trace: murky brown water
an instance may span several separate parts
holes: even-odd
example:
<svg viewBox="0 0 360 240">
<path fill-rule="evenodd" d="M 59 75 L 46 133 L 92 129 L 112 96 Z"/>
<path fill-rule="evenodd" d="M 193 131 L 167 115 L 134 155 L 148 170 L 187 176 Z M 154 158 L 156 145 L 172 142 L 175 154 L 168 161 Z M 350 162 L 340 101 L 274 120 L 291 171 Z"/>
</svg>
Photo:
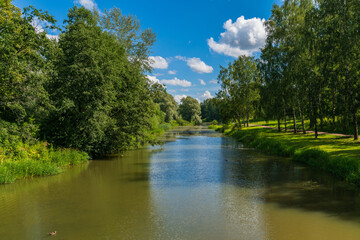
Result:
<svg viewBox="0 0 360 240">
<path fill-rule="evenodd" d="M 89 164 L 73 168 L 58 176 L 28 180 L 0 186 L 0 240 L 77 239 L 110 239 L 163 240 L 175 239 L 224 240 L 228 239 L 245 240 L 313 240 L 360 240 L 360 194 L 324 173 L 278 158 L 263 155 L 254 150 L 241 148 L 241 144 L 205 129 L 195 128 L 173 131 L 173 140 L 163 145 L 127 152 L 123 156 L 94 161 Z M 47 232 L 57 230 L 57 236 L 47 236 Z M 199 133 L 193 135 L 195 129 Z"/>
</svg>

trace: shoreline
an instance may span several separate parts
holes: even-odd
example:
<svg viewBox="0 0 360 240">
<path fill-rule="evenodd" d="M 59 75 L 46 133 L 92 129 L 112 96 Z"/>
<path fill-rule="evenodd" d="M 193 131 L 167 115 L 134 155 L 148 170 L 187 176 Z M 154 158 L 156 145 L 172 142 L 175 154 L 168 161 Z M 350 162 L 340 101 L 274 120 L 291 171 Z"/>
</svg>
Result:
<svg viewBox="0 0 360 240">
<path fill-rule="evenodd" d="M 254 148 L 267 154 L 279 156 L 288 157 L 293 161 L 301 162 L 316 168 L 322 169 L 355 186 L 360 188 L 360 162 L 359 158 L 360 150 L 360 144 L 356 141 L 340 136 L 329 134 L 325 134 L 319 139 L 313 139 L 311 134 L 304 135 L 300 133 L 296 134 L 292 132 L 279 132 L 270 128 L 263 128 L 260 126 L 252 126 L 240 128 L 235 128 L 232 126 L 225 126 L 221 125 L 217 126 L 212 125 L 210 128 L 222 132 L 228 136 L 234 137 L 237 141 L 242 142 L 245 146 Z"/>
</svg>

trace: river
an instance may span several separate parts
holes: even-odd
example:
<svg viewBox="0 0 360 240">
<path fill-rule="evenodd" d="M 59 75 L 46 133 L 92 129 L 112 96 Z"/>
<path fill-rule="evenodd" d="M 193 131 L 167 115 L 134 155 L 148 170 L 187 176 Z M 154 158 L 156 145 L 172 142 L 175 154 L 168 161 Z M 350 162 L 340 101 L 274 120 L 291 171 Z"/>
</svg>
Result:
<svg viewBox="0 0 360 240">
<path fill-rule="evenodd" d="M 360 240 L 360 193 L 352 188 L 321 171 L 281 158 L 264 155 L 253 149 L 244 148 L 241 144 L 204 127 L 184 127 L 168 132 L 165 145 L 152 146 L 99 160 L 92 161 L 88 164 L 74 167 L 57 176 L 22 180 L 6 185 L 0 185 L 0 240 L 74 239 L 81 240 L 101 239 L 172 240 L 302 240 Z M 48 236 L 46 233 L 57 230 L 56 236 Z"/>
</svg>

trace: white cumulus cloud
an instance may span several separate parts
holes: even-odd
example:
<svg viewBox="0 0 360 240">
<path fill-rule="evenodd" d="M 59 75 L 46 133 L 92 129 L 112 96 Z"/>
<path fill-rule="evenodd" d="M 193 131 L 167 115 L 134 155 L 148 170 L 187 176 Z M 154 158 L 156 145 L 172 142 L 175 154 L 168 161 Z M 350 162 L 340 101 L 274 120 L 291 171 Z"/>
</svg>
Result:
<svg viewBox="0 0 360 240">
<path fill-rule="evenodd" d="M 191 86 L 191 82 L 186 80 L 181 80 L 176 77 L 174 79 L 166 80 L 160 80 L 161 83 L 167 85 L 178 86 L 185 87 L 189 87 Z"/>
<path fill-rule="evenodd" d="M 146 77 L 147 77 L 151 84 L 158 83 L 160 84 L 160 80 L 156 78 L 158 77 L 154 76 L 147 75 Z"/>
<path fill-rule="evenodd" d="M 266 37 L 266 32 L 264 24 L 265 19 L 256 18 L 246 19 L 242 15 L 233 23 L 231 19 L 230 19 L 224 23 L 223 27 L 226 31 L 220 34 L 220 38 L 217 43 L 212 37 L 208 40 L 208 44 L 211 49 L 216 52 L 222 54 L 229 56 L 236 57 L 243 55 L 249 56 L 256 52 L 258 52 L 260 48 L 264 46 Z"/>
<path fill-rule="evenodd" d="M 213 98 L 213 97 L 209 91 L 205 91 L 204 94 L 200 97 L 203 101 L 204 100 L 208 99 Z"/>
<path fill-rule="evenodd" d="M 170 70 L 169 69 L 168 74 L 173 75 L 177 74 L 176 73 L 176 71 L 174 70 Z"/>
<path fill-rule="evenodd" d="M 188 66 L 194 71 L 200 73 L 212 73 L 213 71 L 213 67 L 210 66 L 205 64 L 200 58 L 197 58 L 193 57 L 195 58 L 190 58 L 186 61 Z"/>
<path fill-rule="evenodd" d="M 187 97 L 187 95 L 186 95 L 175 95 L 174 98 L 177 103 L 180 103 L 182 101 L 180 100 Z"/>
<path fill-rule="evenodd" d="M 200 84 L 205 86 L 206 84 L 204 80 L 203 79 L 199 79 L 200 83 Z"/>
<path fill-rule="evenodd" d="M 97 8 L 97 3 L 96 5 L 95 1 L 91 0 L 78 0 L 74 2 L 77 3 L 78 3 L 87 9 L 92 10 L 95 8 Z"/>
<path fill-rule="evenodd" d="M 211 81 L 209 82 L 214 84 L 218 83 L 216 79 L 212 79 L 213 80 L 209 80 Z"/>
<path fill-rule="evenodd" d="M 165 85 L 177 86 L 184 87 L 189 87 L 193 84 L 191 82 L 184 79 L 185 80 L 181 80 L 176 77 L 172 79 L 167 80 L 165 79 L 161 80 L 154 76 L 147 75 L 146 77 L 147 77 L 151 84 L 157 83 Z"/>
<path fill-rule="evenodd" d="M 168 68 L 168 64 L 167 60 L 160 56 L 150 56 L 149 58 L 151 66 L 152 67 L 156 69 L 166 69 Z"/>
<path fill-rule="evenodd" d="M 213 67 L 206 64 L 200 58 L 192 57 L 194 58 L 189 58 L 181 56 L 177 56 L 174 58 L 183 61 L 185 61 L 192 71 L 202 74 L 203 73 L 212 73 L 213 71 Z"/>
</svg>

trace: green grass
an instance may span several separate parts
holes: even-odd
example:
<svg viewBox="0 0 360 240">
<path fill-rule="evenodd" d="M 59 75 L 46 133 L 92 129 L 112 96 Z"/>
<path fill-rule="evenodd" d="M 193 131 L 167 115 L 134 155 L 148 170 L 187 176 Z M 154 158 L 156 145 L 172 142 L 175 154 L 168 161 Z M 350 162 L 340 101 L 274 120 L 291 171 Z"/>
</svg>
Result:
<svg viewBox="0 0 360 240">
<path fill-rule="evenodd" d="M 360 142 L 353 139 L 330 135 L 320 135 L 319 139 L 315 139 L 313 134 L 307 134 L 305 135 L 301 133 L 295 134 L 291 132 L 277 132 L 277 130 L 258 127 L 236 128 L 227 127 L 225 134 L 232 136 L 244 143 L 244 145 L 256 148 L 266 153 L 274 155 L 289 157 L 293 160 L 303 162 L 312 166 L 323 169 L 355 185 L 360 186 Z M 254 122 L 252 124 L 263 125 L 263 122 Z"/>
<path fill-rule="evenodd" d="M 41 176 L 54 175 L 60 173 L 65 167 L 85 162 L 89 159 L 86 153 L 71 149 L 54 149 L 45 142 L 37 142 L 36 144 L 30 145 L 20 142 L 14 142 L 10 143 L 4 142 L 0 145 L 0 184 L 13 182 L 18 179 L 37 176 Z"/>
<path fill-rule="evenodd" d="M 348 126 L 347 130 L 344 130 L 341 124 L 342 123 L 336 122 L 334 130 L 331 123 L 331 120 L 324 118 L 322 127 L 320 124 L 318 119 L 318 131 L 325 132 L 337 133 L 349 135 L 353 135 L 354 134 L 352 126 Z M 250 120 L 250 124 L 260 125 L 273 127 L 277 128 L 278 126 L 277 120 L 268 120 L 268 121 L 260 119 L 252 119 L 254 120 Z M 310 120 L 304 120 L 304 124 L 306 131 L 314 131 L 314 127 L 310 128 Z M 290 118 L 287 121 L 287 129 L 293 129 L 294 127 L 293 120 L 294 119 Z M 298 131 L 302 131 L 302 126 L 301 119 L 296 119 L 296 123 L 297 129 Z M 284 129 L 284 120 L 281 120 L 281 128 Z"/>
</svg>

